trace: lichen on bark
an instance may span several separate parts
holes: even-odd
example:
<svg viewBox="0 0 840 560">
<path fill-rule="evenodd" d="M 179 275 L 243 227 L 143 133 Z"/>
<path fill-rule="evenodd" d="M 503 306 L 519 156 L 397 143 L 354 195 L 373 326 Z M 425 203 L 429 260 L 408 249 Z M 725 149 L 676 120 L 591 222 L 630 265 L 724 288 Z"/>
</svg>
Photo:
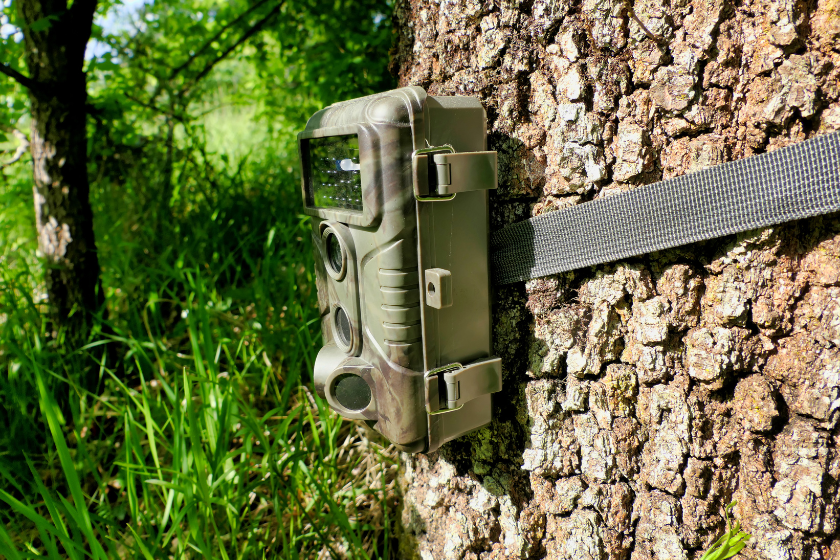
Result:
<svg viewBox="0 0 840 560">
<path fill-rule="evenodd" d="M 429 559 L 564 558 L 626 560 L 697 558 L 723 531 L 722 506 L 737 499 L 734 515 L 753 536 L 742 558 L 808 560 L 839 558 L 840 410 L 840 217 L 835 214 L 737 235 L 496 289 L 494 341 L 504 364 L 504 390 L 494 398 L 494 423 L 427 456 L 405 457 L 400 535 L 401 557 Z M 398 35 L 393 57 L 402 85 L 421 85 L 433 95 L 472 95 L 481 99 L 488 112 L 489 148 L 499 151 L 500 184 L 491 201 L 492 228 L 728 161 L 776 149 L 840 128 L 840 9 L 837 1 L 763 0 L 638 0 L 631 6 L 623 0 L 441 0 L 399 0 L 395 17 Z"/>
</svg>

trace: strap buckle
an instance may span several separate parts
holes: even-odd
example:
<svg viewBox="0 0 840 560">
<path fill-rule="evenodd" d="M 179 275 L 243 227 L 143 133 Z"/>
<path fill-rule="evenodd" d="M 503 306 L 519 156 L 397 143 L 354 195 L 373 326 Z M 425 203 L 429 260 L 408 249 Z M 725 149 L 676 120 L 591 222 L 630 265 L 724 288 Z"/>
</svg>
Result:
<svg viewBox="0 0 840 560">
<path fill-rule="evenodd" d="M 497 152 L 491 151 L 456 153 L 451 145 L 418 149 L 412 154 L 412 174 L 415 199 L 422 201 L 452 200 L 457 192 L 496 189 L 498 185 L 497 160 Z"/>
<path fill-rule="evenodd" d="M 440 414 L 460 409 L 465 403 L 482 395 L 493 393 L 500 391 L 502 386 L 501 363 L 501 358 L 491 358 L 463 366 L 457 362 L 443 367 L 431 370 L 425 375 L 426 399 L 426 409 L 429 414 Z"/>
</svg>

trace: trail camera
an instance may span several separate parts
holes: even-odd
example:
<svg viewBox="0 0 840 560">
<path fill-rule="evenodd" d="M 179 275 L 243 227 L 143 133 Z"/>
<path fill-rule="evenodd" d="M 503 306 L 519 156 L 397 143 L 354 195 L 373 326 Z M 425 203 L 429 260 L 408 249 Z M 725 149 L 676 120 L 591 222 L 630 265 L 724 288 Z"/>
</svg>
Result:
<svg viewBox="0 0 840 560">
<path fill-rule="evenodd" d="M 488 190 L 497 187 L 497 153 L 486 151 L 486 114 L 478 100 L 467 97 L 431 97 L 418 87 L 409 87 L 333 105 L 314 114 L 298 137 L 303 176 L 302 187 L 305 211 L 311 219 L 323 342 L 314 367 L 315 388 L 341 416 L 365 421 L 406 452 L 429 452 L 456 437 L 487 424 L 491 418 L 491 394 L 501 389 L 501 360 L 492 357 L 490 291 L 488 263 Z"/>
</svg>

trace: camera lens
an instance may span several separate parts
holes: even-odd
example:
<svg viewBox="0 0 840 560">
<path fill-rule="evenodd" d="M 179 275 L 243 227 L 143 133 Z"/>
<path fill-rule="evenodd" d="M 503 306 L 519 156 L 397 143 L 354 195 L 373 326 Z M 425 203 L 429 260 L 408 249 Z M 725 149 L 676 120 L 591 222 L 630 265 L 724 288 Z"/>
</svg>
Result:
<svg viewBox="0 0 840 560">
<path fill-rule="evenodd" d="M 339 306 L 335 308 L 334 315 L 334 327 L 336 336 L 343 345 L 350 348 L 352 341 L 352 332 L 349 318 L 343 308 Z"/>
<path fill-rule="evenodd" d="M 336 274 L 340 274 L 343 267 L 343 251 L 340 243 L 337 237 L 334 233 L 330 233 L 327 237 L 326 244 L 327 259 L 330 266 Z"/>
<path fill-rule="evenodd" d="M 356 375 L 350 374 L 345 374 L 337 378 L 334 389 L 334 395 L 337 401 L 347 409 L 356 411 L 363 410 L 370 404 L 372 393 L 370 387 L 364 379 Z"/>
</svg>

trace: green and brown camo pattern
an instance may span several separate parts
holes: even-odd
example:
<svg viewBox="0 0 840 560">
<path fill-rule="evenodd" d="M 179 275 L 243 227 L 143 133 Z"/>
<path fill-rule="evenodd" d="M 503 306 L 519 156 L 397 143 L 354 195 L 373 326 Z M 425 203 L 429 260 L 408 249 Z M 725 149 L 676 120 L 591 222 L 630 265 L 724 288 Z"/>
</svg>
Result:
<svg viewBox="0 0 840 560">
<path fill-rule="evenodd" d="M 364 210 L 360 212 L 320 208 L 304 208 L 310 214 L 324 345 L 336 344 L 332 325 L 335 306 L 340 305 L 347 311 L 354 339 L 346 359 L 335 366 L 343 371 L 353 371 L 365 379 L 372 388 L 373 399 L 364 411 L 344 411 L 332 401 L 333 407 L 344 416 L 375 421 L 374 428 L 406 451 L 422 451 L 428 444 L 428 422 L 425 407 L 424 372 L 419 308 L 421 297 L 418 283 L 417 220 L 411 173 L 411 156 L 414 151 L 424 146 L 424 106 L 427 95 L 421 88 L 411 87 L 333 105 L 314 114 L 299 137 L 303 147 L 307 138 L 358 133 Z M 326 271 L 324 229 L 328 227 L 341 233 L 347 257 L 345 276 L 339 281 Z M 302 184 L 303 198 L 306 202 L 306 186 Z M 301 147 L 302 162 L 307 156 Z"/>
</svg>

